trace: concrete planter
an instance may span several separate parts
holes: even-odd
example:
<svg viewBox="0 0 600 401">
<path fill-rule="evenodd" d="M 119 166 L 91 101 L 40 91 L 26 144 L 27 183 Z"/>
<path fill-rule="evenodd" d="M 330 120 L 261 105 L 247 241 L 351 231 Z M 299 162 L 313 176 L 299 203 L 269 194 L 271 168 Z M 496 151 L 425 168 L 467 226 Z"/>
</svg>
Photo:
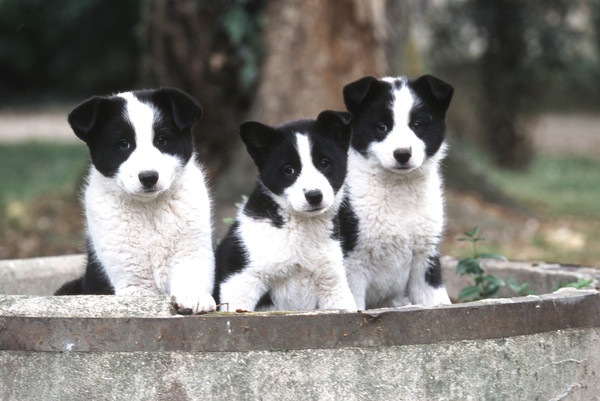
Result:
<svg viewBox="0 0 600 401">
<path fill-rule="evenodd" d="M 350 313 L 329 312 L 240 314 L 226 313 L 184 317 L 173 315 L 168 297 L 48 297 L 63 281 L 80 273 L 83 257 L 77 256 L 0 262 L 0 293 L 9 294 L 0 296 L 0 400 L 434 400 L 600 400 L 600 293 L 595 290 L 562 290 L 554 294 L 484 301 L 433 308 L 409 307 Z M 572 268 L 557 265 L 490 261 L 485 271 L 527 282 L 538 294 L 548 293 L 558 281 L 573 281 L 580 277 L 597 277 L 596 269 Z M 445 278 L 451 294 L 466 284 L 453 274 L 455 260 L 444 259 Z"/>
</svg>

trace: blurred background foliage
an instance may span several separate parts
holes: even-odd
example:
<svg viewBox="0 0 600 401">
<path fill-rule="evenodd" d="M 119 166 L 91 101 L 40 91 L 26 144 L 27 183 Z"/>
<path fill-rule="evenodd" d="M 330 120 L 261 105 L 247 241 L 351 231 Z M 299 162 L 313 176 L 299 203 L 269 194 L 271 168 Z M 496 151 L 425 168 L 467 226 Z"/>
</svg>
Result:
<svg viewBox="0 0 600 401">
<path fill-rule="evenodd" d="M 264 52 L 263 33 L 267 0 L 193 0 L 185 1 L 151 0 L 52 0 L 0 0 L 0 106 L 20 103 L 79 99 L 99 93 L 109 93 L 143 86 L 160 85 L 181 86 L 209 104 L 214 114 L 227 114 L 208 126 L 226 124 L 225 132 L 231 130 L 224 121 L 239 120 L 248 110 L 258 83 Z M 474 139 L 489 152 L 501 167 L 524 168 L 531 162 L 534 153 L 527 130 L 527 115 L 551 110 L 597 111 L 600 104 L 600 0 L 506 0 L 414 1 L 356 0 L 386 4 L 388 20 L 383 22 L 388 33 L 385 39 L 389 65 L 385 73 L 417 75 L 426 71 L 439 74 L 460 88 L 458 102 L 465 100 L 470 110 L 451 120 L 459 137 Z M 208 147 L 218 153 L 232 144 L 227 142 Z M 223 166 L 215 166 L 215 173 L 219 174 Z M 335 6 L 349 6 L 341 1 Z"/>
<path fill-rule="evenodd" d="M 100 0 L 75 1 L 71 0 L 1 0 L 0 5 L 0 90 L 2 103 L 37 101 L 47 99 L 75 98 L 96 93 L 126 89 L 136 82 L 140 49 L 136 28 L 140 15 L 140 1 Z"/>
<path fill-rule="evenodd" d="M 364 75 L 417 75 L 431 72 L 454 84 L 456 91 L 448 118 L 451 152 L 445 164 L 449 218 L 446 252 L 461 252 L 452 246 L 453 235 L 478 224 L 494 249 L 510 257 L 555 259 L 600 264 L 600 208 L 596 205 L 600 190 L 598 139 L 592 135 L 600 105 L 600 0 L 339 0 L 328 2 L 317 0 L 0 0 L 0 120 L 15 110 L 53 108 L 64 114 L 76 103 L 92 95 L 163 85 L 177 86 L 194 95 L 204 105 L 205 117 L 194 133 L 200 159 L 206 164 L 217 201 L 217 216 L 233 214 L 233 205 L 253 183 L 254 170 L 238 141 L 237 126 L 247 118 L 276 124 L 300 117 L 314 117 L 318 109 L 341 108 L 341 86 Z M 7 172 L 0 183 L 0 259 L 80 251 L 81 221 L 76 195 L 88 159 L 82 144 L 5 144 L 0 131 L 0 169 Z M 558 123 L 536 131 L 536 121 L 555 121 L 546 116 L 561 116 Z M 563 125 L 566 115 L 574 117 L 576 124 Z M 534 137 L 552 131 L 552 136 Z M 582 141 L 573 152 L 573 142 Z"/>
</svg>

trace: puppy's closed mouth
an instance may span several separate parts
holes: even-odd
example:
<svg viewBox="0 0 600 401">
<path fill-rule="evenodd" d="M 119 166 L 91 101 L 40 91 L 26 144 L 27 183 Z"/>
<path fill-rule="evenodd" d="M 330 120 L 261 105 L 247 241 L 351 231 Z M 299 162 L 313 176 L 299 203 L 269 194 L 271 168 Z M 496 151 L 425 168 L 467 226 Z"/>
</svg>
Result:
<svg viewBox="0 0 600 401">
<path fill-rule="evenodd" d="M 323 206 L 313 206 L 315 207 L 311 207 L 304 210 L 304 213 L 311 214 L 319 214 L 325 211 L 327 208 Z"/>
<path fill-rule="evenodd" d="M 400 165 L 393 167 L 392 171 L 404 172 L 409 171 L 414 169 L 414 167 L 406 165 Z"/>
</svg>

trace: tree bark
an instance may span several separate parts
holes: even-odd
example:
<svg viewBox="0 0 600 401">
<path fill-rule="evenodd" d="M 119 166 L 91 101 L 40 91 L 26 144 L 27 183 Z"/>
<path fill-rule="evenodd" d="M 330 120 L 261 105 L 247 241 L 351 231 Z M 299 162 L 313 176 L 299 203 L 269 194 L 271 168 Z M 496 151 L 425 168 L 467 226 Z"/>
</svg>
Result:
<svg viewBox="0 0 600 401">
<path fill-rule="evenodd" d="M 267 52 L 261 71 L 262 78 L 250 114 L 251 118 L 272 124 L 278 124 L 301 118 L 316 118 L 319 112 L 326 109 L 345 110 L 342 97 L 342 89 L 344 85 L 365 75 L 381 76 L 388 71 L 384 47 L 385 29 L 385 2 L 378 0 L 340 0 L 332 1 L 310 0 L 270 1 L 267 6 L 267 22 L 265 39 Z"/>
</svg>

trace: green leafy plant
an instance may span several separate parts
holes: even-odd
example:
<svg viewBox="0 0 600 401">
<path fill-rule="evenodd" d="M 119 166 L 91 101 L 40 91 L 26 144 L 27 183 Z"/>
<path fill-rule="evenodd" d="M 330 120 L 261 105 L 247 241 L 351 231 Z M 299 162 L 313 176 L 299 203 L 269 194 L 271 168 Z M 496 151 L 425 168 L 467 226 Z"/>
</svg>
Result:
<svg viewBox="0 0 600 401">
<path fill-rule="evenodd" d="M 528 295 L 532 293 L 527 283 L 519 283 L 512 279 L 505 281 L 491 274 L 486 274 L 481 265 L 481 259 L 490 259 L 507 260 L 504 256 L 492 253 L 479 252 L 478 247 L 478 242 L 485 240 L 479 234 L 479 227 L 475 226 L 471 231 L 464 232 L 464 237 L 459 238 L 459 241 L 468 242 L 472 245 L 472 255 L 459 260 L 456 269 L 456 273 L 460 275 L 469 275 L 473 277 L 475 283 L 460 290 L 458 297 L 459 301 L 473 301 L 492 297 L 497 294 L 500 289 L 507 285 L 514 291 L 520 295 Z"/>
<path fill-rule="evenodd" d="M 571 288 L 580 289 L 584 288 L 589 287 L 593 284 L 593 279 L 590 279 L 580 278 L 576 281 L 572 282 L 566 282 L 566 283 L 561 280 L 553 287 L 553 291 L 555 291 L 561 288 Z"/>
</svg>

